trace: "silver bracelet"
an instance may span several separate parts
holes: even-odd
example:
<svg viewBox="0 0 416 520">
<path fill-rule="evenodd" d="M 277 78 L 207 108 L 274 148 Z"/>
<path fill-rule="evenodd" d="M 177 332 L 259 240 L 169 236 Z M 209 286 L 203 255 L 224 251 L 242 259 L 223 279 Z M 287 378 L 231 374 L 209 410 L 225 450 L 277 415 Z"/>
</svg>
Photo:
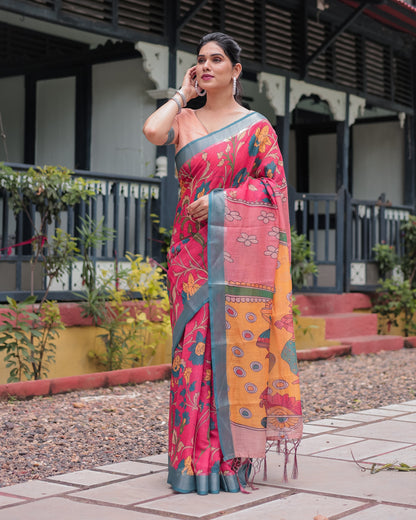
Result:
<svg viewBox="0 0 416 520">
<path fill-rule="evenodd" d="M 173 101 L 177 104 L 178 110 L 178 115 L 181 111 L 182 107 L 180 102 L 174 95 L 173 97 L 169 99 Z"/>
<path fill-rule="evenodd" d="M 180 96 L 183 102 L 182 108 L 186 107 L 187 102 L 186 99 L 185 95 L 184 94 L 181 89 L 180 89 L 176 91 Z"/>
</svg>

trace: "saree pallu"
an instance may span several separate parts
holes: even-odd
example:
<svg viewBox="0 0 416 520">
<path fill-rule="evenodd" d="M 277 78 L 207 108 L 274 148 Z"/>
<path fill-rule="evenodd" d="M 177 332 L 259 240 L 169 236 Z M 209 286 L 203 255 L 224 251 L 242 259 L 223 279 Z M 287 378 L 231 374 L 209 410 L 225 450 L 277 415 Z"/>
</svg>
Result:
<svg viewBox="0 0 416 520">
<path fill-rule="evenodd" d="M 276 445 L 285 457 L 284 478 L 289 454 L 294 453 L 302 434 L 301 406 L 292 314 L 292 293 L 290 271 L 290 229 L 288 215 L 287 186 L 276 135 L 268 120 L 254 111 L 230 125 L 190 142 L 176 153 L 176 162 L 181 191 L 175 220 L 169 257 L 168 279 L 173 333 L 172 369 L 169 426 L 169 483 L 178 492 L 218 493 L 220 489 L 237 492 L 243 487 L 252 468 L 256 469 L 272 445 Z M 187 217 L 187 206 L 199 197 L 209 193 L 209 222 L 200 224 Z"/>
</svg>

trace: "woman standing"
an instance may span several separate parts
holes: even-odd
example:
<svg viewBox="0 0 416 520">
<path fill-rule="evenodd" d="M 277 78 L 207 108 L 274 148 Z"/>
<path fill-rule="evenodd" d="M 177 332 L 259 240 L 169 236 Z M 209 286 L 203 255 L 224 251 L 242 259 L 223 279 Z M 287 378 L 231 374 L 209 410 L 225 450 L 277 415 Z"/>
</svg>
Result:
<svg viewBox="0 0 416 520">
<path fill-rule="evenodd" d="M 171 396 L 169 426 L 169 482 L 177 492 L 218 493 L 220 489 L 233 492 L 241 490 L 251 470 L 256 470 L 272 444 L 277 445 L 285 455 L 285 476 L 289 452 L 295 452 L 302 433 L 301 409 L 293 326 L 290 269 L 290 246 L 287 189 L 282 160 L 274 130 L 262 115 L 248 110 L 239 104 L 240 48 L 233 39 L 223 33 L 211 33 L 201 39 L 197 52 L 197 65 L 187 71 L 180 90 L 147 119 L 143 130 L 148 140 L 157 145 L 174 143 L 176 147 L 176 163 L 181 191 L 175 219 L 171 246 L 168 258 L 168 276 L 173 334 Z M 187 103 L 198 95 L 206 95 L 206 104 L 198 110 L 184 109 Z"/>
</svg>

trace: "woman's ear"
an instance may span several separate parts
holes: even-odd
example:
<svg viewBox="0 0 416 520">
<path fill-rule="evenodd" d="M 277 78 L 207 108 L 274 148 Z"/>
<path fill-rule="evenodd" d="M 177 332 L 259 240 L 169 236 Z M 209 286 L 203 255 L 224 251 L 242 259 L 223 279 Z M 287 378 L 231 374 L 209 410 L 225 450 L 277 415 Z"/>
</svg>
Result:
<svg viewBox="0 0 416 520">
<path fill-rule="evenodd" d="M 237 80 L 241 74 L 242 70 L 242 66 L 241 63 L 237 63 L 234 65 L 233 72 L 233 77 L 236 77 Z"/>
</svg>

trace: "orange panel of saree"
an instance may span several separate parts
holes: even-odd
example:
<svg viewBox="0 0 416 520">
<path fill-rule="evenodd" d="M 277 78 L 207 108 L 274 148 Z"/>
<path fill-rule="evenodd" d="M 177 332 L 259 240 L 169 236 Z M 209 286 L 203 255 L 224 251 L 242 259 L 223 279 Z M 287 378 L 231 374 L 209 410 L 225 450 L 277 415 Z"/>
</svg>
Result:
<svg viewBox="0 0 416 520">
<path fill-rule="evenodd" d="M 213 133 L 202 135 L 200 128 L 195 131 L 198 137 L 181 148 L 175 157 L 181 190 L 168 259 L 168 277 L 173 333 L 172 368 L 169 426 L 169 483 L 178 492 L 218 493 L 220 489 L 232 492 L 242 490 L 250 474 L 254 473 L 272 445 L 276 445 L 285 458 L 285 471 L 290 452 L 296 457 L 296 448 L 302 434 L 301 406 L 292 314 L 292 301 L 290 269 L 290 229 L 288 215 L 287 186 L 276 135 L 268 120 L 256 112 L 250 112 L 239 120 Z M 186 211 L 188 203 L 209 192 L 209 215 L 207 223 L 200 224 L 191 220 Z M 185 112 L 181 125 L 198 125 L 197 117 Z"/>
</svg>

